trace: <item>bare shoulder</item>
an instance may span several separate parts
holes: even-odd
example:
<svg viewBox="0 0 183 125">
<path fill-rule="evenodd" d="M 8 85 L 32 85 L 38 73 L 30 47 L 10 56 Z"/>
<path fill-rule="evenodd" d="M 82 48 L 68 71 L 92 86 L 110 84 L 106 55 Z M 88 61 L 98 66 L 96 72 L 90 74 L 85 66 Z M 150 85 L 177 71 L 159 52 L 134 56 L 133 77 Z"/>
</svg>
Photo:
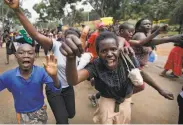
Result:
<svg viewBox="0 0 183 125">
<path fill-rule="evenodd" d="M 142 32 L 137 32 L 139 33 L 135 33 L 132 38 L 134 40 L 140 40 L 146 38 L 146 35 Z"/>
<path fill-rule="evenodd" d="M 119 37 L 117 37 L 119 44 L 119 46 L 122 47 L 124 46 L 126 40 L 122 37 L 117 36 Z"/>
<path fill-rule="evenodd" d="M 126 41 L 125 38 L 118 36 L 117 35 L 118 40 L 124 42 Z"/>
</svg>

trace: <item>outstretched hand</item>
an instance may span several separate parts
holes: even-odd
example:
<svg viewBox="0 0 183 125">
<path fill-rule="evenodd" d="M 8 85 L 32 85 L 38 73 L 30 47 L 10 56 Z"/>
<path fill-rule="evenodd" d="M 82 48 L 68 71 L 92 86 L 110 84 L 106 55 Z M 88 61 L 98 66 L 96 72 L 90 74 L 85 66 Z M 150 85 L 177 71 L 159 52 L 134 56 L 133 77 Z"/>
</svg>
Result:
<svg viewBox="0 0 183 125">
<path fill-rule="evenodd" d="M 56 57 L 52 54 L 48 56 L 46 56 L 46 63 L 43 63 L 44 67 L 46 71 L 50 77 L 54 77 L 57 76 L 57 61 Z"/>
<path fill-rule="evenodd" d="M 177 35 L 169 37 L 170 40 L 175 43 L 181 43 L 182 45 L 183 41 L 183 34 L 178 34 L 180 35 Z"/>
<path fill-rule="evenodd" d="M 160 33 L 163 33 L 168 31 L 167 28 L 168 28 L 168 24 L 166 24 L 162 26 L 158 29 Z"/>
<path fill-rule="evenodd" d="M 19 0 L 4 0 L 5 3 L 12 9 L 18 9 L 19 7 Z"/>
<path fill-rule="evenodd" d="M 161 90 L 163 91 L 158 92 L 167 99 L 170 100 L 174 100 L 174 95 L 170 92 L 166 90 Z"/>
</svg>

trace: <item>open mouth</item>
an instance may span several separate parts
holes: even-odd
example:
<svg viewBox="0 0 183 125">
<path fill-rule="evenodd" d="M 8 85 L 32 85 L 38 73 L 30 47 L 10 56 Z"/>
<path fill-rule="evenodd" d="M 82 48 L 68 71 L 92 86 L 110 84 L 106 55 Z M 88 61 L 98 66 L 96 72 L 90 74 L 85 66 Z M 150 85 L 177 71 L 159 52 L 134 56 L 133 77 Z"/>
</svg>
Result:
<svg viewBox="0 0 183 125">
<path fill-rule="evenodd" d="M 107 59 L 109 60 L 106 60 L 107 67 L 110 69 L 114 69 L 116 66 L 116 60 L 112 59 Z"/>
<path fill-rule="evenodd" d="M 23 64 L 25 67 L 31 65 L 31 62 L 29 61 L 23 61 Z"/>
</svg>

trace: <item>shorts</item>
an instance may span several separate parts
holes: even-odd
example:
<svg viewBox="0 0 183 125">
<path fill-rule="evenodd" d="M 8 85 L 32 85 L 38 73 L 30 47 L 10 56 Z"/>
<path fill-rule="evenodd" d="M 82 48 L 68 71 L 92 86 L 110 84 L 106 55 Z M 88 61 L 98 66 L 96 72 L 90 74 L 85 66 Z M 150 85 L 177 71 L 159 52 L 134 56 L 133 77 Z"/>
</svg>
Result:
<svg viewBox="0 0 183 125">
<path fill-rule="evenodd" d="M 99 105 L 95 113 L 94 112 L 94 116 L 93 119 L 94 123 L 103 124 L 130 124 L 131 118 L 131 98 L 128 98 L 124 100 L 124 102 L 119 105 L 119 112 L 114 112 L 115 104 L 115 100 L 110 98 L 106 98 L 101 96 L 99 101 Z"/>
<path fill-rule="evenodd" d="M 35 52 L 38 53 L 39 53 L 40 49 L 40 45 L 38 44 L 36 44 L 35 48 Z"/>
<path fill-rule="evenodd" d="M 45 104 L 42 108 L 36 111 L 28 113 L 17 113 L 17 118 L 18 124 L 46 124 L 48 119 L 47 113 L 46 111 L 47 107 Z"/>
</svg>

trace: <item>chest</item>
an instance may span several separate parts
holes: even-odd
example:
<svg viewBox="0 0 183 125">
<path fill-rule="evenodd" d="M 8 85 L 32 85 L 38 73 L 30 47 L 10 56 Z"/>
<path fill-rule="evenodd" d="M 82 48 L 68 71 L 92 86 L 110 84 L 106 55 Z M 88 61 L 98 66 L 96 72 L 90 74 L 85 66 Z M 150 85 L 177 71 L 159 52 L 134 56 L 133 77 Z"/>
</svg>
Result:
<svg viewBox="0 0 183 125">
<path fill-rule="evenodd" d="M 13 80 L 12 78 L 9 82 L 11 82 L 11 86 L 8 87 L 8 90 L 14 94 L 26 94 L 34 92 L 35 93 L 42 91 L 43 87 L 42 79 L 35 78 L 31 77 L 29 79 L 25 80 L 24 78 L 20 77 L 17 78 Z"/>
<path fill-rule="evenodd" d="M 151 47 L 146 47 L 142 46 L 144 47 L 133 47 L 134 50 L 136 54 L 139 54 L 144 55 L 148 54 L 150 54 L 148 53 L 152 51 Z"/>
<path fill-rule="evenodd" d="M 116 70 L 112 71 L 107 71 L 97 70 L 97 76 L 99 76 L 94 79 L 96 79 L 96 83 L 98 83 L 111 87 L 117 87 L 122 86 L 127 83 L 128 76 L 128 72 L 126 67 L 125 66 L 123 67 L 124 66 L 119 66 Z"/>
</svg>

